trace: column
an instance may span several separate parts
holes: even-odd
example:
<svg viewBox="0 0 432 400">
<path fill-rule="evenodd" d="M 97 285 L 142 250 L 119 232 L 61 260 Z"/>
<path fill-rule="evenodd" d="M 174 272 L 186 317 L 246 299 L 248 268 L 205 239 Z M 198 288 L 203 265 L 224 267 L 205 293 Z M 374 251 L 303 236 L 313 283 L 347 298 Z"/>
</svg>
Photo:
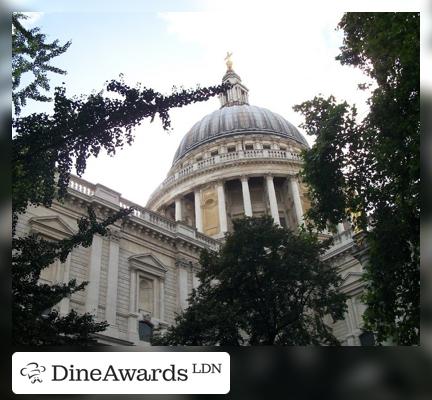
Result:
<svg viewBox="0 0 432 400">
<path fill-rule="evenodd" d="M 195 204 L 195 224 L 196 228 L 199 232 L 203 232 L 202 216 L 201 201 L 201 197 L 200 190 L 198 189 L 194 192 Z"/>
<path fill-rule="evenodd" d="M 243 197 L 244 211 L 246 216 L 251 217 L 252 217 L 253 213 L 252 210 L 252 206 L 250 197 L 250 193 L 248 183 L 248 179 L 245 175 L 241 177 L 242 191 Z"/>
<path fill-rule="evenodd" d="M 109 248 L 109 257 L 108 266 L 107 283 L 106 302 L 105 313 L 105 317 L 107 321 L 110 325 L 116 325 L 117 292 L 118 286 L 118 279 L 119 257 L 119 250 L 120 232 L 113 232 L 110 237 Z"/>
<path fill-rule="evenodd" d="M 162 321 L 164 321 L 165 317 L 165 283 L 163 279 L 161 279 L 159 289 L 160 287 L 160 312 L 159 319 Z"/>
<path fill-rule="evenodd" d="M 178 303 L 180 310 L 184 310 L 187 308 L 188 304 L 187 297 L 188 299 L 188 289 L 187 285 L 188 281 L 188 272 L 185 268 L 181 267 L 178 267 Z"/>
<path fill-rule="evenodd" d="M 129 335 L 129 340 L 133 342 L 137 341 L 139 338 L 138 332 L 137 317 L 137 311 L 136 302 L 137 292 L 136 294 L 137 286 L 137 273 L 135 269 L 130 270 L 129 307 L 128 327 Z"/>
<path fill-rule="evenodd" d="M 91 314 L 97 315 L 98 309 L 99 294 L 100 278 L 102 247 L 103 240 L 100 235 L 94 234 L 91 249 L 90 261 L 89 270 L 89 282 L 87 286 L 87 294 L 85 308 L 86 312 L 93 313 Z"/>
<path fill-rule="evenodd" d="M 224 185 L 222 181 L 217 183 L 218 204 L 219 218 L 220 228 L 220 232 L 223 233 L 227 232 L 227 222 L 226 205 L 225 200 Z"/>
<path fill-rule="evenodd" d="M 293 175 L 289 179 L 289 184 L 293 199 L 294 203 L 294 209 L 297 220 L 299 226 L 303 224 L 304 220 L 303 219 L 303 209 L 300 196 L 299 187 L 297 180 Z"/>
<path fill-rule="evenodd" d="M 273 179 L 273 176 L 269 175 L 266 176 L 267 187 L 268 197 L 270 205 L 271 214 L 273 218 L 275 224 L 276 224 L 280 225 L 279 214 L 276 196 Z"/>
<path fill-rule="evenodd" d="M 130 274 L 130 278 L 129 307 L 129 312 L 132 313 L 136 313 L 137 311 L 136 302 L 137 292 L 136 294 L 137 286 L 137 274 L 135 269 L 131 269 Z"/>
<path fill-rule="evenodd" d="M 63 273 L 63 277 L 62 282 L 67 284 L 69 282 L 70 278 L 71 253 L 69 253 L 65 262 L 63 265 L 64 270 Z M 65 297 L 60 301 L 59 310 L 60 315 L 64 316 L 65 315 L 69 313 L 69 309 L 70 299 L 69 297 Z"/>
<path fill-rule="evenodd" d="M 182 199 L 181 197 L 177 197 L 175 200 L 175 220 L 178 221 L 182 221 Z"/>
<path fill-rule="evenodd" d="M 345 230 L 343 223 L 338 223 L 337 226 L 337 232 L 338 234 L 342 234 Z"/>
</svg>

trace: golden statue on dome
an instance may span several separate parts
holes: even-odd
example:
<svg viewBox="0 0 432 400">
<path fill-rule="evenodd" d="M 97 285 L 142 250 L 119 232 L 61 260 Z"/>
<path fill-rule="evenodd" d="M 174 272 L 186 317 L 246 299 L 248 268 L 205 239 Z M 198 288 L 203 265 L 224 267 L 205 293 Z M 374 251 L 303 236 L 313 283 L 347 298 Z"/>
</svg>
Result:
<svg viewBox="0 0 432 400">
<path fill-rule="evenodd" d="M 227 67 L 227 70 L 232 70 L 232 67 L 233 63 L 231 59 L 232 53 L 233 52 L 227 52 L 225 59 Z"/>
</svg>

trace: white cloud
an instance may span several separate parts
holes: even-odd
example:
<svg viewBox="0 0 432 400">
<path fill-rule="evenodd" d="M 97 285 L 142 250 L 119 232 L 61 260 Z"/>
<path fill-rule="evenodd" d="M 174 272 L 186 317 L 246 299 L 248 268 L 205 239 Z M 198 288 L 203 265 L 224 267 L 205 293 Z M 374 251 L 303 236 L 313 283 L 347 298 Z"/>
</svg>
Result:
<svg viewBox="0 0 432 400">
<path fill-rule="evenodd" d="M 269 108 L 280 113 L 298 125 L 300 119 L 291 110 L 292 105 L 308 99 L 319 93 L 335 95 L 339 98 L 360 104 L 364 103 L 365 94 L 357 90 L 356 84 L 367 80 L 360 71 L 342 66 L 334 59 L 342 42 L 342 33 L 335 30 L 343 12 L 310 13 L 312 12 L 294 12 L 289 8 L 282 8 L 273 13 L 271 6 L 260 12 L 252 6 L 246 11 L 237 5 L 235 9 L 210 12 L 184 13 L 165 13 L 161 15 L 167 23 L 167 30 L 178 37 L 182 41 L 196 44 L 202 47 L 202 55 L 210 67 L 206 70 L 216 76 L 221 76 L 223 72 L 223 56 L 227 50 L 233 51 L 234 68 L 250 89 L 250 98 L 252 103 Z"/>
<path fill-rule="evenodd" d="M 199 0 L 196 5 L 200 12 L 166 12 L 157 14 L 165 22 L 169 40 L 181 49 L 181 56 L 175 59 L 175 66 L 157 63 L 150 64 L 144 74 L 151 79 L 153 88 L 169 91 L 171 84 L 179 83 L 188 88 L 199 82 L 204 85 L 220 82 L 225 71 L 224 58 L 227 51 L 233 51 L 234 68 L 249 88 L 251 104 L 268 108 L 280 114 L 297 126 L 302 122 L 301 116 L 292 110 L 292 106 L 312 98 L 320 93 L 326 96 L 333 94 L 339 99 L 358 105 L 360 117 L 367 112 L 366 101 L 368 94 L 357 89 L 357 84 L 367 81 L 366 77 L 357 69 L 340 65 L 335 59 L 343 38 L 342 32 L 334 30 L 345 10 L 358 10 L 359 6 L 352 1 L 341 2 L 333 1 L 319 2 L 303 1 L 301 6 L 292 7 L 291 3 L 269 0 L 265 2 L 220 0 L 216 2 Z M 171 112 L 174 130 L 170 135 L 163 132 L 159 123 L 147 124 L 137 130 L 137 139 L 133 146 L 122 151 L 112 159 L 100 157 L 89 162 L 86 178 L 94 182 L 98 181 L 119 191 L 127 198 L 144 205 L 147 198 L 165 177 L 171 165 L 172 158 L 181 139 L 195 122 L 219 107 L 217 98 L 207 102 L 188 106 Z M 382 1 L 380 8 L 397 10 L 399 2 Z M 140 81 L 144 73 L 141 69 L 125 75 L 132 80 Z M 378 7 L 375 3 L 368 10 Z M 366 0 L 366 7 L 372 3 Z"/>
</svg>

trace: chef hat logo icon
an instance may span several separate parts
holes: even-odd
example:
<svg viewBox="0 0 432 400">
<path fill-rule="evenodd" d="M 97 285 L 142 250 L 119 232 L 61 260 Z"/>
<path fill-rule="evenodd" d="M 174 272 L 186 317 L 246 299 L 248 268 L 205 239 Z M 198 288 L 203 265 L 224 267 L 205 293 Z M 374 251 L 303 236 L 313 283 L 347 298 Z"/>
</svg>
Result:
<svg viewBox="0 0 432 400">
<path fill-rule="evenodd" d="M 20 372 L 22 376 L 27 376 L 33 385 L 36 382 L 42 382 L 42 380 L 39 375 L 47 370 L 44 366 L 39 366 L 39 364 L 35 362 L 29 362 L 26 367 L 22 368 Z"/>
</svg>

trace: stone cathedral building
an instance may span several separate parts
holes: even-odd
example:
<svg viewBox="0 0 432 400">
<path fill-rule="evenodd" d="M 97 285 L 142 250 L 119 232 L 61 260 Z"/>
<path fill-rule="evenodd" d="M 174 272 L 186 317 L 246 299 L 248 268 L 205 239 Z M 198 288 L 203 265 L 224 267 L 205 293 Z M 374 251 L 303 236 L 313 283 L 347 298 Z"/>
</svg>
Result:
<svg viewBox="0 0 432 400">
<path fill-rule="evenodd" d="M 101 218 L 120 208 L 134 206 L 134 213 L 124 222 L 116 222 L 107 238 L 95 235 L 91 248 L 75 248 L 64 263 L 58 262 L 43 270 L 40 280 L 47 283 L 66 282 L 74 277 L 78 282 L 90 281 L 86 289 L 62 300 L 57 309 L 64 314 L 74 309 L 81 313 L 90 312 L 109 323 L 109 328 L 98 335 L 100 343 L 147 346 L 152 329 L 173 324 L 176 313 L 187 307 L 187 299 L 191 290 L 199 284 L 196 275 L 200 250 L 205 248 L 216 250 L 225 232 L 232 230 L 232 221 L 243 216 L 271 215 L 276 223 L 295 230 L 302 223 L 304 211 L 309 207 L 305 186 L 297 178 L 302 166 L 300 152 L 309 146 L 298 129 L 281 116 L 267 109 L 249 104 L 247 88 L 232 68 L 229 58 L 223 81 L 233 84 L 226 94 L 220 96 L 221 107 L 194 124 L 182 140 L 166 178 L 152 194 L 146 206 L 131 203 L 113 189 L 75 177 L 71 178 L 68 196 L 62 204 L 55 202 L 51 208 L 38 207 L 30 209 L 20 218 L 18 228 L 20 234 L 37 233 L 46 238 L 57 240 L 73 234 L 77 229 L 77 220 L 86 215 L 87 206 L 92 204 Z M 361 331 L 363 306 L 360 301 L 362 289 L 362 252 L 348 224 L 339 224 L 333 247 L 325 255 L 339 270 L 344 282 L 342 290 L 350 295 L 346 319 L 335 324 L 330 321 L 335 335 L 346 345 L 368 344 L 369 338 Z"/>
</svg>

